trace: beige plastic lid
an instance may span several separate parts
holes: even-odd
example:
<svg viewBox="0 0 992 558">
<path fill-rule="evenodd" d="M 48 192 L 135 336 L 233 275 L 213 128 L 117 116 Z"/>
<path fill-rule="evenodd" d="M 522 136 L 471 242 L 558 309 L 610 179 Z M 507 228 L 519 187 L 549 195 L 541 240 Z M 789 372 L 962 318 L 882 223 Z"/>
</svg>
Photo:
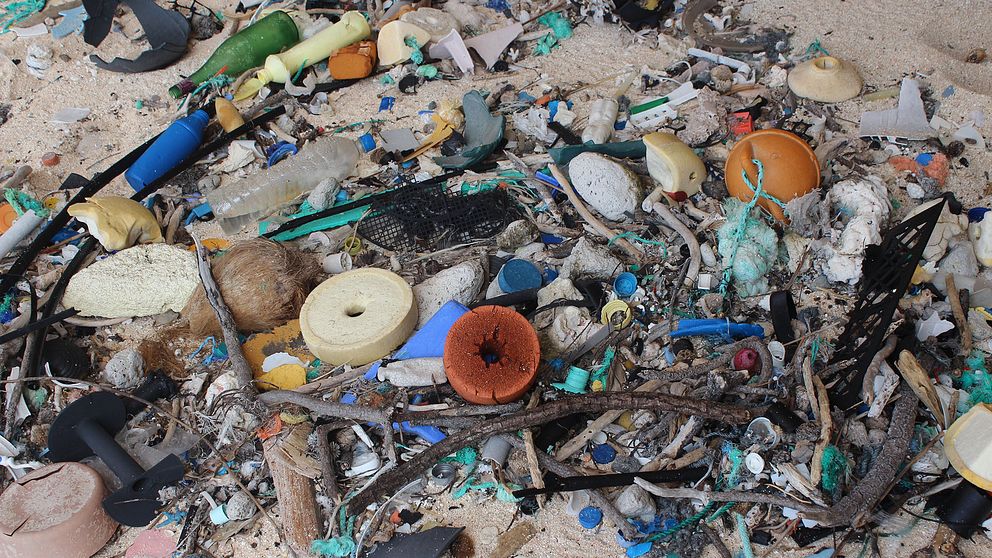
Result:
<svg viewBox="0 0 992 558">
<path fill-rule="evenodd" d="M 992 444 L 989 440 L 989 434 L 992 430 L 992 404 L 978 404 L 954 422 L 947 431 L 944 438 L 945 455 L 953 466 L 967 481 L 985 490 L 992 490 Z"/>
</svg>

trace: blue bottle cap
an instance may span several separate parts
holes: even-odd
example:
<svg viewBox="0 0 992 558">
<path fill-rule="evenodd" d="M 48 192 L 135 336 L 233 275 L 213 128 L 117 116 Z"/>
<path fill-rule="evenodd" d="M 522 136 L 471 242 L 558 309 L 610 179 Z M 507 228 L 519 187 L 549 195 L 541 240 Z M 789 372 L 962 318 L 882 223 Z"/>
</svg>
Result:
<svg viewBox="0 0 992 558">
<path fill-rule="evenodd" d="M 364 152 L 368 153 L 372 151 L 376 147 L 376 143 L 373 137 L 370 133 L 366 133 L 358 138 L 359 145 L 360 145 Z"/>
<path fill-rule="evenodd" d="M 591 506 L 587 506 L 580 511 L 579 514 L 578 519 L 581 526 L 586 529 L 593 529 L 601 523 L 603 515 L 601 510 L 599 508 Z"/>
<path fill-rule="evenodd" d="M 543 280 L 540 270 L 532 263 L 526 260 L 520 259 L 512 259 L 504 264 L 500 270 L 498 276 L 498 283 L 501 290 L 505 293 L 511 293 L 524 290 L 537 288 L 541 287 Z"/>
<path fill-rule="evenodd" d="M 623 298 L 627 298 L 634 294 L 637 288 L 637 278 L 633 273 L 627 272 L 622 272 L 614 279 L 614 290 L 618 297 Z"/>
<path fill-rule="evenodd" d="M 608 464 L 615 460 L 617 453 L 613 447 L 607 444 L 597 444 L 592 451 L 592 458 L 595 463 L 600 464 Z"/>
</svg>

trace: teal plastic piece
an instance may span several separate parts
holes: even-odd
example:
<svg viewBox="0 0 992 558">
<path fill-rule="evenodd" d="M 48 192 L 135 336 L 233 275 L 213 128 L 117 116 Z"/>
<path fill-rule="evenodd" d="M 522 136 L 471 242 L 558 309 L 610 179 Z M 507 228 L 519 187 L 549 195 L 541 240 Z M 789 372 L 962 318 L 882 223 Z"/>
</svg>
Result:
<svg viewBox="0 0 992 558">
<path fill-rule="evenodd" d="M 570 366 L 568 374 L 564 383 L 552 383 L 552 387 L 575 394 L 585 394 L 587 391 L 587 387 L 591 373 L 579 367 Z"/>
<path fill-rule="evenodd" d="M 601 144 L 588 143 L 580 145 L 571 145 L 560 148 L 549 149 L 549 154 L 557 165 L 566 165 L 575 157 L 582 153 L 593 152 L 624 159 L 634 159 L 646 157 L 646 148 L 642 140 Z"/>
<path fill-rule="evenodd" d="M 493 116 L 490 112 L 487 104 L 481 93 L 474 90 L 464 94 L 462 107 L 465 118 L 465 129 L 464 133 L 466 144 L 461 153 L 453 156 L 434 158 L 437 164 L 446 169 L 464 169 L 472 166 L 489 156 L 503 139 L 506 120 L 504 116 Z"/>
<path fill-rule="evenodd" d="M 311 233 L 334 228 L 352 223 L 358 221 L 365 213 L 370 206 L 362 206 L 339 214 L 316 220 L 296 228 L 281 232 L 272 237 L 272 240 L 279 241 L 285 241 L 307 235 Z M 260 224 L 260 234 L 264 234 L 269 225 L 268 221 Z"/>
</svg>

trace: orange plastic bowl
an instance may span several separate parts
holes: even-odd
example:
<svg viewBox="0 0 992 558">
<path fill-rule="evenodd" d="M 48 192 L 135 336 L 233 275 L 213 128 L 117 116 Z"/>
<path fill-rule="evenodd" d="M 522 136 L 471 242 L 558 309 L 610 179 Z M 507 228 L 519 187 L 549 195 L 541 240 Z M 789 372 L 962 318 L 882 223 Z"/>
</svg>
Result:
<svg viewBox="0 0 992 558">
<path fill-rule="evenodd" d="M 730 194 L 745 202 L 752 200 L 753 192 L 745 183 L 741 173 L 742 169 L 746 172 L 753 185 L 757 187 L 758 169 L 753 159 L 760 160 L 764 168 L 763 191 L 785 203 L 809 193 L 820 185 L 819 164 L 811 147 L 797 135 L 780 129 L 766 129 L 753 132 L 743 137 L 731 150 L 725 166 L 725 180 Z M 765 197 L 757 203 L 782 222 L 788 222 L 781 207 Z"/>
<path fill-rule="evenodd" d="M 465 314 L 454 323 L 446 338 L 443 360 L 447 378 L 453 389 L 465 400 L 477 404 L 498 404 L 512 402 L 523 396 L 535 382 L 540 356 L 540 348 L 537 334 L 527 319 L 512 309 L 498 306 L 482 306 Z"/>
</svg>

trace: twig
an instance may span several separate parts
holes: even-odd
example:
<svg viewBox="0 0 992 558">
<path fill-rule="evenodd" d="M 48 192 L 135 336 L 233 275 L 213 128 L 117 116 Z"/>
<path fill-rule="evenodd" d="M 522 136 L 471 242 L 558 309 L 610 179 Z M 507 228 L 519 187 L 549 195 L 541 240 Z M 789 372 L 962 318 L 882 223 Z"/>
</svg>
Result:
<svg viewBox="0 0 992 558">
<path fill-rule="evenodd" d="M 822 381 L 819 377 L 813 377 L 812 379 L 816 393 L 819 412 L 818 412 L 821 425 L 820 433 L 820 437 L 815 447 L 811 465 L 811 473 L 810 478 L 814 485 L 819 484 L 822 476 L 822 460 L 823 454 L 831 439 L 831 433 L 833 424 L 830 411 L 829 398 L 825 387 Z"/>
<path fill-rule="evenodd" d="M 898 339 L 895 335 L 890 335 L 886 340 L 883 346 L 875 355 L 870 362 L 865 374 L 862 384 L 862 390 L 863 398 L 868 405 L 871 405 L 874 399 L 874 383 L 877 376 L 880 372 L 882 362 L 889 358 L 896 348 Z"/>
<path fill-rule="evenodd" d="M 16 425 L 16 417 L 24 385 L 22 382 L 16 382 L 9 386 L 10 393 L 4 393 L 3 395 L 6 405 L 4 418 L 5 422 L 4 435 L 8 438 L 12 438 Z M 33 372 L 29 370 L 38 339 L 38 335 L 27 335 L 20 367 L 20 373 L 23 375 L 29 375 Z"/>
<path fill-rule="evenodd" d="M 960 295 L 955 283 L 954 273 L 947 273 L 945 280 L 946 288 L 949 302 L 951 306 L 952 312 L 960 332 L 963 356 L 970 355 L 973 345 L 973 339 L 967 317 L 967 313 L 962 306 Z"/>
<path fill-rule="evenodd" d="M 856 485 L 852 491 L 827 511 L 807 516 L 827 527 L 846 525 L 859 526 L 869 517 L 876 503 L 884 497 L 904 458 L 913 434 L 918 403 L 918 399 L 912 396 L 912 390 L 904 383 L 900 389 L 900 398 L 895 404 L 885 443 L 873 466 L 866 476 Z"/>
<path fill-rule="evenodd" d="M 541 406 L 531 411 L 524 411 L 480 422 L 476 427 L 460 431 L 451 435 L 443 441 L 431 446 L 408 461 L 385 473 L 354 497 L 348 504 L 348 512 L 353 515 L 358 513 L 371 503 L 378 495 L 394 491 L 410 479 L 415 477 L 441 458 L 461 448 L 478 442 L 492 435 L 546 423 L 568 415 L 584 412 L 601 412 L 613 409 L 639 409 L 676 411 L 734 424 L 745 423 L 760 415 L 763 409 L 752 409 L 716 402 L 656 393 L 618 393 L 614 392 L 567 397 Z M 295 393 L 278 391 L 265 394 L 260 399 L 265 402 L 274 402 L 285 396 L 291 396 L 291 402 L 318 412 L 330 410 L 338 410 L 353 413 L 362 407 L 354 406 L 349 410 L 342 409 L 336 404 Z M 382 418 L 382 411 L 367 409 L 366 417 Z"/>
<path fill-rule="evenodd" d="M 662 203 L 658 202 L 653 205 L 653 209 L 663 220 L 667 224 L 671 227 L 681 236 L 688 246 L 690 256 L 690 264 L 684 280 L 685 286 L 690 287 L 694 286 L 698 275 L 701 264 L 701 252 L 700 245 L 693 232 L 680 220 Z"/>
<path fill-rule="evenodd" d="M 774 494 L 766 494 L 750 491 L 706 491 L 689 488 L 667 488 L 658 486 L 644 479 L 635 477 L 634 482 L 649 492 L 662 498 L 679 499 L 693 499 L 700 500 L 705 504 L 709 502 L 744 502 L 765 504 L 792 508 L 804 513 L 822 513 L 826 511 L 823 507 L 812 504 L 808 504 L 788 497 Z"/>
<path fill-rule="evenodd" d="M 224 301 L 221 293 L 212 275 L 208 252 L 199 239 L 194 237 L 197 255 L 199 275 L 205 291 L 206 297 L 216 313 L 223 335 L 232 369 L 234 373 L 238 388 L 252 388 L 253 376 L 252 370 L 243 353 L 237 331 L 236 323 L 230 310 Z"/>
<path fill-rule="evenodd" d="M 541 473 L 539 463 L 538 453 L 535 446 L 533 432 L 530 428 L 525 428 L 522 432 L 529 472 L 531 476 L 534 487 L 542 490 L 545 486 Z M 540 401 L 541 389 L 535 389 L 532 394 L 526 409 L 532 409 L 538 405 Z M 546 497 L 542 494 L 537 497 L 538 504 L 542 509 Z"/>
<path fill-rule="evenodd" d="M 612 410 L 604 413 L 599 417 L 591 422 L 583 431 L 561 446 L 555 454 L 555 458 L 561 461 L 565 460 L 569 458 L 586 445 L 589 441 L 606 427 L 616 421 L 624 412 L 620 410 Z M 653 379 L 646 382 L 633 391 L 648 392 L 656 391 L 662 384 L 660 380 Z"/>
<path fill-rule="evenodd" d="M 703 522 L 698 525 L 702 531 L 708 538 L 722 558 L 733 558 L 731 553 L 716 530 Z"/>
</svg>

